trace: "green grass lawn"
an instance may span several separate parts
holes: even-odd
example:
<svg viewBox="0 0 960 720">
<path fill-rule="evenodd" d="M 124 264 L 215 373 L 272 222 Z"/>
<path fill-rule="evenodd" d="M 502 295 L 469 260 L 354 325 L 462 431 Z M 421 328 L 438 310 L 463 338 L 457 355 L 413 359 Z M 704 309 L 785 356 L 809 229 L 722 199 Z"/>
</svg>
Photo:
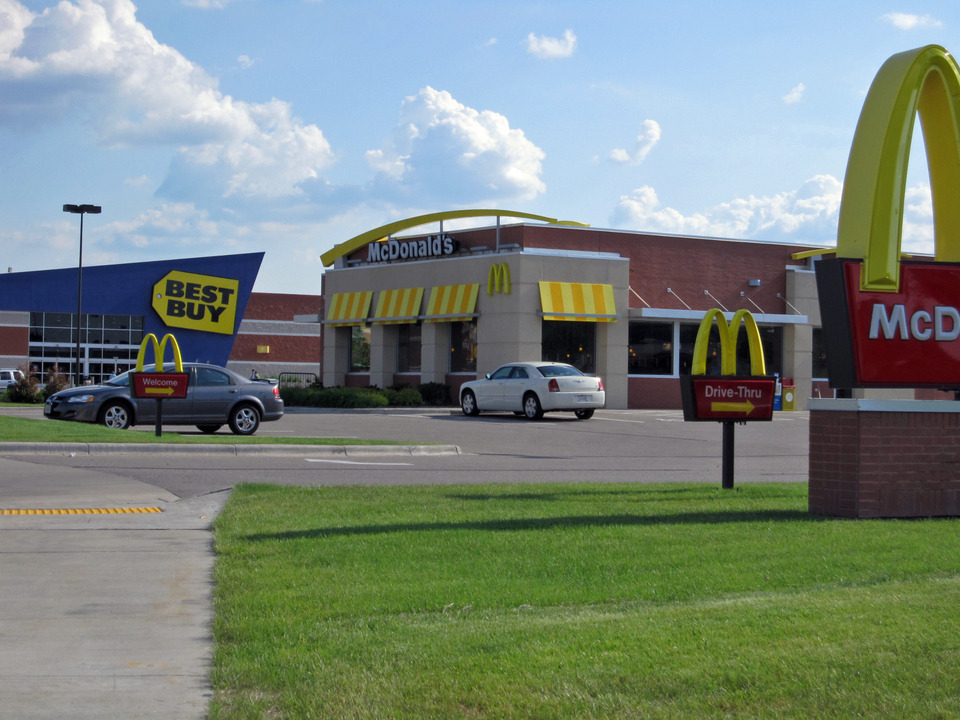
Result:
<svg viewBox="0 0 960 720">
<path fill-rule="evenodd" d="M 375 440 L 331 438 L 279 437 L 259 436 L 244 437 L 232 434 L 226 426 L 214 435 L 201 434 L 194 426 L 186 426 L 178 430 L 165 429 L 160 437 L 156 437 L 151 424 L 150 431 L 130 430 L 118 430 L 95 424 L 55 420 L 22 418 L 0 415 L 0 442 L 124 443 L 237 444 L 337 445 L 396 445 L 404 443 Z"/>
<path fill-rule="evenodd" d="M 960 522 L 952 519 L 909 521 L 850 521 L 808 515 L 805 484 L 744 485 L 730 492 L 708 484 L 301 488 L 250 485 L 237 487 L 216 525 L 214 720 L 245 718 L 957 718 L 960 711 Z"/>
</svg>

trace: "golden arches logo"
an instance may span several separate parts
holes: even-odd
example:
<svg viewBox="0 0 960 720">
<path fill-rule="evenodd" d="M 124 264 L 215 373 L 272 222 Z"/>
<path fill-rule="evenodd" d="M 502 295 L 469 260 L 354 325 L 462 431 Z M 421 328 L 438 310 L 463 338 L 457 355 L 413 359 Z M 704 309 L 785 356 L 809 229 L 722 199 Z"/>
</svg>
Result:
<svg viewBox="0 0 960 720">
<path fill-rule="evenodd" d="M 707 312 L 700 325 L 695 343 L 691 371 L 691 375 L 705 375 L 710 332 L 711 326 L 716 318 L 720 341 L 721 361 L 721 375 L 736 375 L 737 359 L 736 355 L 737 343 L 741 322 L 745 324 L 750 352 L 751 375 L 758 376 L 766 375 L 765 359 L 759 329 L 752 313 L 744 309 L 736 311 L 728 325 L 721 310 L 715 308 Z"/>
<path fill-rule="evenodd" d="M 166 346 L 168 342 L 171 344 L 173 355 L 175 371 L 179 373 L 183 373 L 183 366 L 181 352 L 178 344 L 175 338 L 172 334 L 168 333 L 163 336 L 162 340 L 158 342 L 156 335 L 149 333 L 143 340 L 140 346 L 137 358 L 136 372 L 142 372 L 143 368 L 145 355 L 148 344 L 152 344 L 155 358 L 155 370 L 162 373 L 164 369 L 164 355 Z"/>
<path fill-rule="evenodd" d="M 511 278 L 509 265 L 506 263 L 498 263 L 491 266 L 488 273 L 487 294 L 492 295 L 496 292 L 500 292 L 507 294 L 511 294 Z"/>
<path fill-rule="evenodd" d="M 915 117 L 919 115 L 927 157 L 934 213 L 935 260 L 939 262 L 960 262 L 960 144 L 960 69 L 955 59 L 941 46 L 931 45 L 894 55 L 883 64 L 870 88 L 857 125 L 847 167 L 841 202 L 838 232 L 837 258 L 862 259 L 861 291 L 896 292 L 899 288 L 901 239 L 907 167 Z"/>
</svg>

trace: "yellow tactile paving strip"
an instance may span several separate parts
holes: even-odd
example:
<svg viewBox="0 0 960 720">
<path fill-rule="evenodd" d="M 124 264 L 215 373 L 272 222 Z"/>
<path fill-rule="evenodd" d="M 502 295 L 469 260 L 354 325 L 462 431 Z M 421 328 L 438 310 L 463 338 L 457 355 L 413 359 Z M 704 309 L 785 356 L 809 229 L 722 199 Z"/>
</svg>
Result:
<svg viewBox="0 0 960 720">
<path fill-rule="evenodd" d="M 157 507 L 136 507 L 134 508 L 62 508 L 40 509 L 0 509 L 0 515 L 4 516 L 11 515 L 75 515 L 98 514 L 125 514 L 148 513 L 159 513 L 163 511 Z"/>
</svg>

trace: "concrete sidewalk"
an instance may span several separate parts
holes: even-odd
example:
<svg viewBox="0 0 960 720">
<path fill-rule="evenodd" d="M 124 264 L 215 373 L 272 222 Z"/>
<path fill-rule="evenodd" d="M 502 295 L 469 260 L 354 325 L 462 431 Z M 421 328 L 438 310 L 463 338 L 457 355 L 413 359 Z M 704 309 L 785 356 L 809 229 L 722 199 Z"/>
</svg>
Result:
<svg viewBox="0 0 960 720">
<path fill-rule="evenodd" d="M 0 457 L 0 608 L 0 718 L 17 720 L 134 718 L 205 719 L 211 694 L 209 676 L 212 648 L 212 520 L 226 501 L 226 492 L 179 501 L 175 496 L 154 486 L 101 472 L 38 465 Z M 85 514 L 8 514 L 18 510 L 89 511 Z"/>
</svg>

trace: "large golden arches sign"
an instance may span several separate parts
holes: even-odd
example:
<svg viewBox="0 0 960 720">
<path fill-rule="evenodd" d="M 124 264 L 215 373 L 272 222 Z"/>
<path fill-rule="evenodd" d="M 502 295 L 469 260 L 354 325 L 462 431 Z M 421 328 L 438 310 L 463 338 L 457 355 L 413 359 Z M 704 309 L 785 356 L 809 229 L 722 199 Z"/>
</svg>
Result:
<svg viewBox="0 0 960 720">
<path fill-rule="evenodd" d="M 896 292 L 899 287 L 901 240 L 906 177 L 915 116 L 920 117 L 929 170 L 934 216 L 935 260 L 943 262 L 960 262 L 960 93 L 960 70 L 955 59 L 942 47 L 933 45 L 893 55 L 882 66 L 869 90 L 855 133 L 845 177 L 839 217 L 837 257 L 862 259 L 861 290 Z"/>
<path fill-rule="evenodd" d="M 370 243 L 383 239 L 403 230 L 434 222 L 439 222 L 444 220 L 493 216 L 531 219 L 551 224 L 581 227 L 589 227 L 589 225 L 572 221 L 563 221 L 535 214 L 513 211 L 490 209 L 469 209 L 438 212 L 414 217 L 387 224 L 356 236 L 336 246 L 320 256 L 324 266 L 330 266 L 337 259 L 353 252 Z"/>
</svg>

